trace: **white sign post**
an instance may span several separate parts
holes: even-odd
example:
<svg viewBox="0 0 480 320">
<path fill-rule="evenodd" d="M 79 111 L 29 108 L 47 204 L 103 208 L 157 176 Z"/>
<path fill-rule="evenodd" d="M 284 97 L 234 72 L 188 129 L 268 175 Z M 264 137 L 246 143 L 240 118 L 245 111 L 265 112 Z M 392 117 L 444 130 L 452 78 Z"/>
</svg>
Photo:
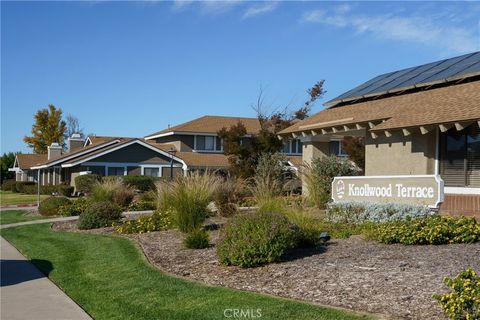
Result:
<svg viewBox="0 0 480 320">
<path fill-rule="evenodd" d="M 439 175 L 405 175 L 401 176 L 357 176 L 335 177 L 332 183 L 332 198 L 334 202 L 347 201 L 369 202 L 376 203 L 400 203 L 416 205 L 423 205 L 436 208 L 444 201 L 444 183 Z"/>
</svg>

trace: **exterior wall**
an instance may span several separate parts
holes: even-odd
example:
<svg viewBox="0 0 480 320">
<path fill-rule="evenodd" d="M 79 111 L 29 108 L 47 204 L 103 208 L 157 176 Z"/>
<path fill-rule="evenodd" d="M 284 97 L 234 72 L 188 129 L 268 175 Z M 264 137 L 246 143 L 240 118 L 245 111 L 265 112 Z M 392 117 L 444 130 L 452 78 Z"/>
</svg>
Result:
<svg viewBox="0 0 480 320">
<path fill-rule="evenodd" d="M 444 215 L 462 215 L 471 216 L 475 217 L 480 222 L 480 195 L 472 195 L 450 194 L 445 194 L 445 198 L 444 202 L 440 205 L 440 213 Z"/>
<path fill-rule="evenodd" d="M 110 153 L 92 160 L 94 162 L 106 162 L 113 163 L 111 162 L 126 163 L 133 163 L 156 164 L 169 164 L 171 159 L 167 156 L 160 155 L 159 153 L 137 144 L 134 144 L 121 149 Z"/>
<path fill-rule="evenodd" d="M 173 170 L 173 175 L 174 177 L 181 176 L 183 175 L 183 171 L 182 168 L 174 167 Z M 170 177 L 171 169 L 170 167 L 166 167 L 162 168 L 162 177 Z"/>
<path fill-rule="evenodd" d="M 181 151 L 182 152 L 190 152 L 193 150 L 194 146 L 194 136 L 192 135 L 172 135 L 170 136 L 161 137 L 156 139 L 155 138 L 156 143 L 167 143 L 174 144 L 177 150 Z"/>
<path fill-rule="evenodd" d="M 130 167 L 127 167 L 128 176 L 129 175 L 141 175 L 141 167 L 136 166 L 136 167 L 128 166 Z"/>
<path fill-rule="evenodd" d="M 303 162 L 305 162 L 309 164 L 311 164 L 312 160 L 319 157 L 323 157 L 328 156 L 330 152 L 329 147 L 329 142 L 328 142 L 306 141 L 308 142 L 303 142 L 302 158 Z"/>
<path fill-rule="evenodd" d="M 302 153 L 302 159 L 304 163 L 311 164 L 313 159 L 321 157 L 327 157 L 329 154 L 329 142 L 324 142 L 309 141 L 303 142 Z M 304 196 L 308 195 L 308 191 L 306 183 L 302 180 L 302 193 Z"/>
<path fill-rule="evenodd" d="M 404 136 L 402 132 L 394 132 L 392 137 L 380 136 L 374 140 L 371 136 L 367 134 L 365 144 L 365 175 L 410 175 L 435 174 L 436 140 L 436 132 L 430 132 L 424 135 L 420 133 L 413 133 L 408 136 Z"/>
</svg>

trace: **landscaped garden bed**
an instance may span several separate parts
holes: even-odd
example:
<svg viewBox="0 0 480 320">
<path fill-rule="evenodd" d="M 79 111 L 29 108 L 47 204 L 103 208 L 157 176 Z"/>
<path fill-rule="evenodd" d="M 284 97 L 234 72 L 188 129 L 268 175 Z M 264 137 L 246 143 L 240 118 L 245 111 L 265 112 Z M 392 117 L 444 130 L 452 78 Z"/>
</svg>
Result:
<svg viewBox="0 0 480 320">
<path fill-rule="evenodd" d="M 320 161 L 314 166 L 311 183 L 324 186 L 316 190 L 309 187 L 310 194 L 305 198 L 285 193 L 278 156 L 266 154 L 260 159 L 254 179 L 247 182 L 237 181 L 209 173 L 196 172 L 170 181 L 162 181 L 156 185 L 156 209 L 153 214 L 126 221 L 120 218 L 121 209 L 129 207 L 135 195 L 133 189 L 118 179 L 95 183 L 85 202 L 85 207 L 68 205 L 66 211 L 81 214 L 78 223 L 58 223 L 53 226 L 55 230 L 121 235 L 137 242 L 151 262 L 161 270 L 183 277 L 209 284 L 274 295 L 383 315 L 393 318 L 412 319 L 445 319 L 445 312 L 452 319 L 476 319 L 479 307 L 480 293 L 469 284 L 480 287 L 475 273 L 480 267 L 480 225 L 474 219 L 463 217 L 441 217 L 425 206 L 376 203 L 327 203 L 329 191 L 328 185 L 337 169 L 349 165 L 332 158 Z M 255 211 L 244 213 L 238 207 L 244 194 L 251 194 L 256 205 Z M 461 277 L 451 281 L 443 277 Z M 446 283 L 454 292 L 449 292 Z"/>
<path fill-rule="evenodd" d="M 344 239 L 332 239 L 327 246 L 315 249 L 309 248 L 295 250 L 294 256 L 288 254 L 283 262 L 248 269 L 220 264 L 214 246 L 218 238 L 219 230 L 209 231 L 212 247 L 199 250 L 185 249 L 183 245 L 184 234 L 175 230 L 169 230 L 140 234 L 124 235 L 139 243 L 150 262 L 163 271 L 209 284 L 276 295 L 316 303 L 342 307 L 354 310 L 383 314 L 390 317 L 408 319 L 446 319 L 441 307 L 432 297 L 433 294 L 448 292 L 447 288 L 442 281 L 444 276 L 453 276 L 467 268 L 480 269 L 480 243 L 427 246 L 386 245 L 364 240 L 359 235 Z M 54 230 L 73 231 L 77 230 L 73 222 L 63 222 L 54 224 Z M 114 233 L 113 227 L 88 231 L 97 233 L 108 234 Z"/>
</svg>

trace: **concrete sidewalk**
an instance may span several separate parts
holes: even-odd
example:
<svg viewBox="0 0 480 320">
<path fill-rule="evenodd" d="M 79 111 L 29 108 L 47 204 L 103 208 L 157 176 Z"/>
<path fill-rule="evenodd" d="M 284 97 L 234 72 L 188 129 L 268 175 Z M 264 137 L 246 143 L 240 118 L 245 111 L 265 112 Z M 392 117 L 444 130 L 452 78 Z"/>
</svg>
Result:
<svg viewBox="0 0 480 320">
<path fill-rule="evenodd" d="M 0 225 L 0 229 L 21 226 L 26 225 L 39 224 L 64 221 L 78 220 L 79 216 L 69 216 L 71 217 L 66 217 L 50 218 L 34 220 L 21 222 L 14 223 L 10 224 Z"/>
<path fill-rule="evenodd" d="M 82 320 L 92 319 L 89 315 L 53 283 L 28 260 L 8 242 L 4 238 L 0 237 L 1 260 L 0 319 L 17 320 L 33 319 L 40 320 Z M 37 261 L 47 267 L 54 268 L 49 261 Z"/>
</svg>

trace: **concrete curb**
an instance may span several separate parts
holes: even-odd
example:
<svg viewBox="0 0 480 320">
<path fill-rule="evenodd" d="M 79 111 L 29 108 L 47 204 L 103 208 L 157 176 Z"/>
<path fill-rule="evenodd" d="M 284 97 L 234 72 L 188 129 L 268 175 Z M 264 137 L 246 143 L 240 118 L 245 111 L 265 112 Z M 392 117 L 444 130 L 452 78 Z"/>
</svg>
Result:
<svg viewBox="0 0 480 320">
<path fill-rule="evenodd" d="M 69 221 L 78 220 L 79 216 L 73 216 L 69 217 L 62 217 L 43 219 L 34 220 L 15 223 L 12 224 L 0 225 L 0 229 L 2 229 L 20 226 L 38 224 L 49 223 L 65 221 Z M 137 215 L 142 215 L 151 214 L 155 211 L 151 210 L 146 210 L 144 211 L 137 211 L 123 212 L 121 216 L 126 217 Z"/>
</svg>

